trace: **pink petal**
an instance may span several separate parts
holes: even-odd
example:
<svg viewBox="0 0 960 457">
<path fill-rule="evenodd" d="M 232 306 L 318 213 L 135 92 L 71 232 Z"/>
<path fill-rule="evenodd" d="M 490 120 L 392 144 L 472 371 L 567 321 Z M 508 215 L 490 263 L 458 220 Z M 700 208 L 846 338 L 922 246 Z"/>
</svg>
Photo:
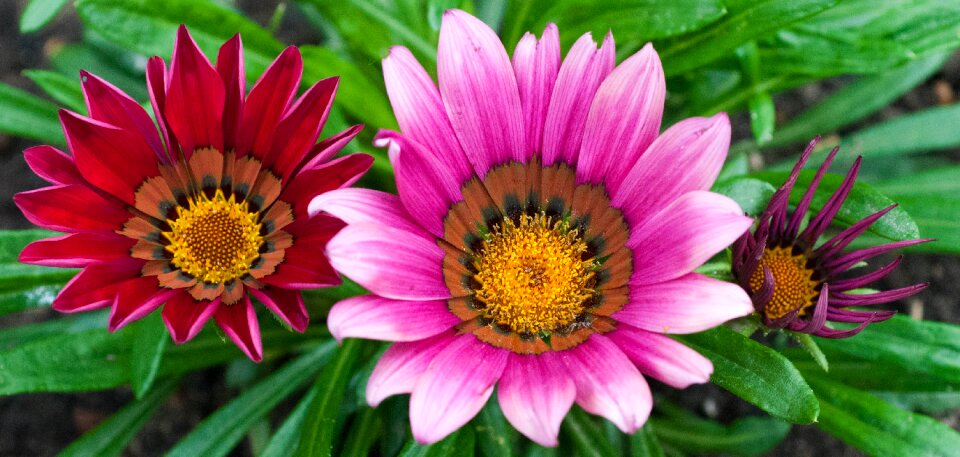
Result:
<svg viewBox="0 0 960 457">
<path fill-rule="evenodd" d="M 216 69 L 222 80 L 225 90 L 225 103 L 223 113 L 224 146 L 227 151 L 235 150 L 237 144 L 239 127 L 243 111 L 243 107 L 246 90 L 246 85 L 242 42 L 239 32 L 222 45 L 219 51 L 216 64 Z"/>
<path fill-rule="evenodd" d="M 350 337 L 389 341 L 415 341 L 433 336 L 449 329 L 461 321 L 450 312 L 445 301 L 411 301 L 393 300 L 373 295 L 366 295 L 341 300 L 329 312 L 327 323 L 332 335 L 339 341 Z"/>
<path fill-rule="evenodd" d="M 279 198 L 293 206 L 295 220 L 309 217 L 308 208 L 312 199 L 326 192 L 352 185 L 364 175 L 373 164 L 373 157 L 365 154 L 350 154 L 311 168 L 300 171 L 288 184 Z"/>
<path fill-rule="evenodd" d="M 676 278 L 692 271 L 728 246 L 750 227 L 752 219 L 744 216 L 737 203 L 725 196 L 705 191 L 692 191 L 681 196 L 660 212 L 632 230 L 627 244 L 634 252 L 634 271 L 631 284 L 652 284 Z"/>
<path fill-rule="evenodd" d="M 449 9 L 444 15 L 439 38 L 437 71 L 441 95 L 449 118 L 465 153 L 478 175 L 482 177 L 494 166 L 513 160 L 523 160 L 526 148 L 522 113 L 518 89 L 511 63 L 501 42 L 494 31 L 481 21 L 462 11 Z"/>
<path fill-rule="evenodd" d="M 572 405 L 576 395 L 575 385 L 565 366 L 552 351 L 537 355 L 522 355 L 511 353 L 498 388 L 498 399 L 505 416 L 516 429 L 542 446 L 555 447 L 558 443 L 557 438 L 562 421 Z"/>
<path fill-rule="evenodd" d="M 108 331 L 113 332 L 134 321 L 142 318 L 155 310 L 168 299 L 181 291 L 161 288 L 155 276 L 133 278 L 120 285 L 111 310 L 108 323 Z"/>
<path fill-rule="evenodd" d="M 122 91 L 108 82 L 81 69 L 81 84 L 90 118 L 139 134 L 146 142 L 156 157 L 163 157 L 165 152 L 155 124 L 142 106 Z"/>
<path fill-rule="evenodd" d="M 478 340 L 473 335 L 461 335 L 434 358 L 426 370 L 419 378 L 410 398 L 410 419 L 413 436 L 420 444 L 431 444 L 440 440 L 465 424 L 477 414 L 491 395 L 495 383 L 505 368 L 509 351 L 494 347 Z"/>
<path fill-rule="evenodd" d="M 275 171 L 282 180 L 288 179 L 295 169 L 315 144 L 324 126 L 335 94 L 339 83 L 339 77 L 332 77 L 320 81 L 315 84 L 293 105 L 279 122 L 269 154 L 265 159 L 265 165 Z"/>
<path fill-rule="evenodd" d="M 221 304 L 220 299 L 198 301 L 185 291 L 181 292 L 168 299 L 162 310 L 162 318 L 175 344 L 181 344 L 194 338 L 201 330 Z"/>
<path fill-rule="evenodd" d="M 419 378 L 426 370 L 433 358 L 457 338 L 456 332 L 451 330 L 426 339 L 410 342 L 394 343 L 381 357 L 373 371 L 366 385 L 366 395 L 367 401 L 372 407 L 376 407 L 384 399 L 392 395 L 412 392 Z"/>
<path fill-rule="evenodd" d="M 405 137 L 394 133 L 381 131 L 377 137 L 377 141 L 390 143 L 394 163 L 395 175 L 399 196 L 411 218 L 428 231 L 438 237 L 443 235 L 443 221 L 453 204 L 462 199 L 460 189 L 463 183 L 429 150 Z"/>
<path fill-rule="evenodd" d="M 561 61 L 559 34 L 556 24 L 550 23 L 546 27 L 540 40 L 530 33 L 526 33 L 517 44 L 512 60 L 521 102 L 526 136 L 527 155 L 531 156 L 542 151 L 544 126 L 550 101 L 554 88 Z"/>
<path fill-rule="evenodd" d="M 730 124 L 725 112 L 709 118 L 688 118 L 667 129 L 636 162 L 626 176 L 621 187 L 611 193 L 613 197 L 612 205 L 623 210 L 630 224 L 639 224 L 684 193 L 696 190 L 708 190 L 718 175 L 726 156 L 730 140 Z"/>
<path fill-rule="evenodd" d="M 54 186 L 20 193 L 14 196 L 14 202 L 30 222 L 41 227 L 62 232 L 73 232 L 95 230 L 116 231 L 130 218 L 130 213 L 120 206 L 120 202 L 112 199 L 108 200 L 85 185 L 66 185 L 64 186 Z"/>
<path fill-rule="evenodd" d="M 52 306 L 57 311 L 68 313 L 92 310 L 108 306 L 113 303 L 114 298 L 122 283 L 139 275 L 145 261 L 129 258 L 118 261 L 86 267 L 69 281 L 54 300 Z"/>
<path fill-rule="evenodd" d="M 224 143 L 222 117 L 225 105 L 225 91 L 222 79 L 190 35 L 185 26 L 181 25 L 176 38 L 166 91 L 164 114 L 170 128 L 179 141 L 183 151 L 188 157 L 195 149 L 210 147 L 222 152 Z"/>
<path fill-rule="evenodd" d="M 258 321 L 253 307 L 248 296 L 244 294 L 242 299 L 235 304 L 218 306 L 214 314 L 214 319 L 227 336 L 253 361 L 260 362 L 263 357 L 262 345 Z"/>
<path fill-rule="evenodd" d="M 310 215 L 314 216 L 321 213 L 325 213 L 335 216 L 348 224 L 369 223 L 379 223 L 399 229 L 421 234 L 425 237 L 430 236 L 422 228 L 411 220 L 397 195 L 371 189 L 357 188 L 345 188 L 327 192 L 316 197 L 310 202 L 308 209 Z"/>
<path fill-rule="evenodd" d="M 353 224 L 343 229 L 327 244 L 327 255 L 335 268 L 372 292 L 383 297 L 404 300 L 430 300 L 451 298 L 443 279 L 442 267 L 443 251 L 434 241 L 409 232 L 377 224 Z"/>
<path fill-rule="evenodd" d="M 252 295 L 269 309 L 287 325 L 300 333 L 304 332 L 309 322 L 309 316 L 301 294 L 298 290 L 292 290 L 274 287 L 267 287 L 263 289 L 255 289 L 251 288 L 247 289 Z"/>
<path fill-rule="evenodd" d="M 296 90 L 299 85 L 303 67 L 300 52 L 296 47 L 290 46 L 285 49 L 264 72 L 251 90 L 244 104 L 237 151 L 239 156 L 250 152 L 261 161 L 269 151 L 279 120 L 296 94 Z"/>
<path fill-rule="evenodd" d="M 743 289 L 735 284 L 710 278 L 696 273 L 690 273 L 676 279 L 656 284 L 642 285 L 631 282 L 631 293 L 629 301 L 613 318 L 650 332 L 686 334 L 710 329 L 727 321 L 753 312 L 752 302 Z"/>
<path fill-rule="evenodd" d="M 663 70 L 658 55 L 649 43 L 644 48 L 620 64 L 601 84 L 593 100 L 586 122 L 577 170 L 578 181 L 596 184 L 605 183 L 608 192 L 615 194 L 624 177 L 637 160 L 659 134 L 666 91 Z"/>
<path fill-rule="evenodd" d="M 126 237 L 106 232 L 82 232 L 73 234 L 39 240 L 31 243 L 25 247 L 19 256 L 19 262 L 47 266 L 76 268 L 130 257 L 130 250 L 136 241 Z"/>
<path fill-rule="evenodd" d="M 676 388 L 682 389 L 694 384 L 707 383 L 713 371 L 712 363 L 697 352 L 674 340 L 658 333 L 648 332 L 620 323 L 616 330 L 605 335 L 612 341 L 628 356 L 642 373 Z"/>
<path fill-rule="evenodd" d="M 25 160 L 32 170 L 39 176 L 52 184 L 83 184 L 86 182 L 80 174 L 72 157 L 54 147 L 46 145 L 42 145 L 29 148 L 24 151 L 24 156 Z"/>
<path fill-rule="evenodd" d="M 146 67 L 146 73 L 147 87 L 155 118 L 158 124 L 166 146 L 166 152 L 160 156 L 161 163 L 170 163 L 176 152 L 179 151 L 179 145 L 173 132 L 170 128 L 165 118 L 167 73 L 165 62 L 159 56 L 155 56 L 148 59 Z"/>
<path fill-rule="evenodd" d="M 436 86 L 431 78 L 411 53 L 403 46 L 393 46 L 382 64 L 387 92 L 394 112 L 403 134 L 431 151 L 433 156 L 438 158 L 454 177 L 456 182 L 463 182 L 473 175 L 473 170 L 455 134 Z"/>
<path fill-rule="evenodd" d="M 559 162 L 575 164 L 579 153 L 590 106 L 601 83 L 614 68 L 616 59 L 612 34 L 608 34 L 599 50 L 588 32 L 573 45 L 560 68 L 550 101 L 544 129 L 543 148 L 544 165 L 551 165 Z"/>
<path fill-rule="evenodd" d="M 605 417 L 616 425 L 623 433 L 633 433 L 645 423 L 652 409 L 652 397 L 648 384 L 634 365 L 614 343 L 600 334 L 592 334 L 587 341 L 572 349 L 561 353 L 576 386 L 576 401 L 585 411 Z"/>
<path fill-rule="evenodd" d="M 147 178 L 159 175 L 156 154 L 140 134 L 117 127 L 61 109 L 60 117 L 67 143 L 75 159 L 77 167 L 86 180 L 98 188 L 133 206 L 135 192 Z"/>
</svg>

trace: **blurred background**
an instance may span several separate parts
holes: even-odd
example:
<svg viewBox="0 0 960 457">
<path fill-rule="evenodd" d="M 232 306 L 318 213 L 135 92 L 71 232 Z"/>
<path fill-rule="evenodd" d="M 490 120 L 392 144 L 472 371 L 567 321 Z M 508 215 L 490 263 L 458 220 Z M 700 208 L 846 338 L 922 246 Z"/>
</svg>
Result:
<svg viewBox="0 0 960 457">
<path fill-rule="evenodd" d="M 190 2 L 132 1 L 0 0 L 0 100 L 0 207 L 0 229 L 30 228 L 12 202 L 13 194 L 45 185 L 26 166 L 21 152 L 32 145 L 64 143 L 54 114 L 58 106 L 84 112 L 77 79 L 80 68 L 105 77 L 141 102 L 146 100 L 143 71 L 147 55 L 158 54 L 169 60 L 176 25 L 185 21 L 209 55 L 222 40 L 241 30 L 247 51 L 248 74 L 252 79 L 285 44 L 304 46 L 306 83 L 337 73 L 343 77 L 327 134 L 359 121 L 368 126 L 351 148 L 379 154 L 379 166 L 362 184 L 389 189 L 392 185 L 381 153 L 369 143 L 375 129 L 395 127 L 380 75 L 379 61 L 391 43 L 405 43 L 432 72 L 440 13 L 448 7 L 466 7 L 499 31 L 509 51 L 527 29 L 539 35 L 546 20 L 558 20 L 565 49 L 585 30 L 599 38 L 612 27 L 620 60 L 653 39 L 669 76 L 665 127 L 684 117 L 728 111 L 734 124 L 730 168 L 783 170 L 815 133 L 825 136 L 824 147 L 843 144 L 841 159 L 831 171 L 842 174 L 856 154 L 864 154 L 863 178 L 905 208 L 918 224 L 922 235 L 940 238 L 940 242 L 910 253 L 880 289 L 930 281 L 930 288 L 899 306 L 900 311 L 917 318 L 960 324 L 960 262 L 952 255 L 960 252 L 960 108 L 955 104 L 960 84 L 960 1 L 796 1 L 790 10 L 757 9 L 748 1 L 680 1 L 662 10 L 652 1 L 585 2 L 461 1 L 211 1 L 217 11 L 228 10 L 230 19 L 191 13 Z M 75 394 L 26 394 L 0 397 L 0 456 L 54 455 L 134 398 L 128 387 L 102 392 Z M 167 450 L 209 414 L 234 396 L 238 385 L 256 374 L 257 368 L 242 362 L 192 373 L 130 443 L 125 456 L 158 455 Z M 681 391 L 658 390 L 670 402 L 724 423 L 757 410 L 712 384 Z M 768 455 L 809 456 L 863 454 L 812 426 L 795 426 Z M 0 316 L 0 331 L 58 317 L 46 307 Z M 253 430 L 232 455 L 252 455 L 270 430 Z M 959 403 L 934 412 L 934 416 L 955 429 L 960 429 Z M 271 414 L 272 422 L 281 421 L 293 406 L 288 401 Z"/>
</svg>

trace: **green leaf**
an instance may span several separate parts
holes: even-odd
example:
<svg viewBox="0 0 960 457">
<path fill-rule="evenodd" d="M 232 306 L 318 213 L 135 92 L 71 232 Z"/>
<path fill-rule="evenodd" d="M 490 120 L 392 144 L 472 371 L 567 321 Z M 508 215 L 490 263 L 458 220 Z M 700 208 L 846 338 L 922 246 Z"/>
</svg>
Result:
<svg viewBox="0 0 960 457">
<path fill-rule="evenodd" d="M 73 111 L 80 113 L 86 113 L 86 108 L 82 92 L 79 81 L 76 77 L 69 77 L 58 72 L 32 69 L 34 70 L 26 70 L 22 73 L 37 85 L 49 96 L 61 104 Z"/>
<path fill-rule="evenodd" d="M 305 383 L 327 364 L 335 349 L 335 343 L 331 341 L 322 344 L 284 366 L 216 411 L 197 426 L 166 455 L 171 456 L 223 456 L 228 454 L 244 436 L 247 430 L 277 405 Z"/>
<path fill-rule="evenodd" d="M 562 429 L 565 435 L 572 439 L 574 447 L 580 455 L 594 457 L 615 457 L 621 454 L 604 438 L 604 434 L 601 427 L 589 416 L 577 406 L 570 410 L 562 424 Z"/>
<path fill-rule="evenodd" d="M 4 351 L 32 342 L 69 333 L 77 333 L 95 329 L 101 329 L 107 327 L 107 311 L 93 311 L 71 316 L 62 316 L 58 318 L 41 322 L 6 328 L 0 333 L 0 351 Z"/>
<path fill-rule="evenodd" d="M 826 353 L 841 353 L 864 360 L 899 367 L 905 370 L 922 373 L 928 376 L 960 384 L 960 327 L 954 325 L 929 321 L 919 321 L 903 316 L 896 316 L 887 321 L 870 325 L 855 337 L 842 340 L 819 339 L 818 343 Z"/>
<path fill-rule="evenodd" d="M 952 410 L 960 409 L 960 391 L 956 390 L 938 391 L 923 392 L 912 391 L 908 392 L 896 391 L 871 391 L 870 393 L 887 402 L 899 408 L 904 409 L 923 412 L 929 414 L 941 414 L 950 412 Z"/>
<path fill-rule="evenodd" d="M 960 435 L 948 426 L 928 417 L 901 410 L 868 393 L 817 377 L 810 377 L 809 381 L 816 391 L 823 411 L 818 426 L 839 439 L 871 455 L 878 456 L 934 456 L 953 456 L 960 447 Z"/>
<path fill-rule="evenodd" d="M 515 435 L 513 428 L 508 424 L 497 401 L 488 401 L 474 421 L 474 426 L 478 439 L 481 455 L 489 457 L 513 457 L 512 445 Z"/>
<path fill-rule="evenodd" d="M 655 434 L 656 432 L 652 423 L 649 420 L 644 426 L 630 437 L 630 445 L 631 457 L 664 457 L 664 453 Z"/>
<path fill-rule="evenodd" d="M 819 411 L 817 400 L 804 379 L 790 361 L 777 352 L 723 326 L 697 334 L 678 336 L 680 340 L 695 349 L 713 362 L 714 370 L 711 381 L 778 418 L 794 423 L 806 424 L 816 421 Z"/>
<path fill-rule="evenodd" d="M 713 61 L 730 53 L 746 42 L 763 38 L 790 24 L 821 12 L 837 4 L 840 0 L 767 0 L 755 2 L 735 14 L 728 15 L 719 21 L 691 35 L 683 37 L 669 45 L 661 54 L 664 64 L 664 69 L 667 75 L 674 75 L 683 73 Z"/>
<path fill-rule="evenodd" d="M 474 455 L 475 451 L 475 442 L 476 438 L 473 429 L 469 427 L 462 427 L 444 439 L 438 442 L 428 446 L 420 445 L 412 440 L 405 446 L 398 457 L 470 457 Z"/>
<path fill-rule="evenodd" d="M 758 216 L 765 210 L 770 199 L 777 189 L 768 182 L 757 179 L 746 177 L 738 177 L 719 182 L 714 185 L 713 191 L 727 196 L 737 202 L 746 214 L 753 216 Z"/>
<path fill-rule="evenodd" d="M 148 394 L 142 398 L 129 404 L 122 409 L 74 442 L 60 453 L 58 457 L 78 457 L 94 455 L 104 457 L 120 456 L 129 443 L 143 427 L 179 384 L 179 380 L 172 379 L 162 382 Z"/>
<path fill-rule="evenodd" d="M 877 189 L 887 195 L 902 206 L 916 222 L 923 236 L 935 238 L 935 242 L 909 247 L 912 252 L 941 252 L 955 254 L 960 254 L 960 223 L 956 216 L 960 211 L 960 196 L 957 192 L 960 188 L 960 166 L 950 166 L 907 175 L 876 183 Z"/>
<path fill-rule="evenodd" d="M 321 389 L 316 383 L 304 396 L 297 404 L 293 410 L 286 418 L 280 428 L 275 431 L 261 457 L 284 457 L 292 455 L 296 450 L 299 443 L 300 431 L 308 410 Z"/>
<path fill-rule="evenodd" d="M 364 456 L 369 455 L 372 447 L 380 434 L 383 427 L 376 412 L 372 409 L 368 407 L 364 407 L 359 413 L 351 425 L 350 430 L 345 439 L 342 454 L 346 456 Z"/>
<path fill-rule="evenodd" d="M 349 339 L 337 350 L 336 356 L 330 367 L 316 381 L 316 385 L 323 388 L 315 399 L 308 412 L 301 433 L 300 444 L 297 451 L 297 456 L 331 456 L 333 452 L 333 447 L 338 417 L 345 390 L 352 375 L 354 366 L 363 346 L 361 340 Z"/>
<path fill-rule="evenodd" d="M 828 360 L 813 338 L 809 334 L 796 332 L 789 332 L 789 334 L 811 357 L 824 372 L 829 372 L 829 367 Z"/>
<path fill-rule="evenodd" d="M 373 81 L 355 65 L 347 61 L 328 48 L 315 46 L 301 46 L 300 50 L 304 60 L 304 79 L 314 81 L 334 76 L 340 77 L 337 95 L 337 104 L 352 115 L 370 125 L 379 128 L 396 129 L 396 123 L 388 100 L 385 93 L 385 87 L 381 80 Z"/>
<path fill-rule="evenodd" d="M 894 204 L 894 202 L 866 183 L 857 181 L 834 219 L 834 223 L 844 226 L 849 226 L 874 213 Z M 896 241 L 920 238 L 918 226 L 904 209 L 897 207 L 873 224 L 868 231 L 887 239 Z M 819 211 L 843 181 L 843 176 L 827 174 L 822 179 L 813 198 L 810 208 L 812 212 Z M 816 171 L 806 170 L 800 173 L 790 198 L 791 204 L 797 204 L 814 177 Z M 790 173 L 778 172 L 760 172 L 750 176 L 772 183 L 775 187 L 781 185 L 788 177 Z"/>
<path fill-rule="evenodd" d="M 770 451 L 785 439 L 791 427 L 788 423 L 773 418 L 752 416 L 738 419 L 728 426 L 715 422 L 696 418 L 692 420 L 660 419 L 651 419 L 656 436 L 666 444 L 680 450 L 693 454 L 720 454 L 752 457 L 762 455 Z"/>
<path fill-rule="evenodd" d="M 21 33 L 30 33 L 39 30 L 53 19 L 67 2 L 67 0 L 30 0 L 27 4 L 22 13 L 20 19 L 19 28 Z"/>
<path fill-rule="evenodd" d="M 777 129 L 767 146 L 778 147 L 796 143 L 809 141 L 816 135 L 827 134 L 863 118 L 880 109 L 926 80 L 943 65 L 950 53 L 937 53 L 881 74 L 864 77 L 844 87 Z"/>
<path fill-rule="evenodd" d="M 867 158 L 877 158 L 954 148 L 960 145 L 960 129 L 942 128 L 948 125 L 960 125 L 960 104 L 930 108 L 925 110 L 904 115 L 859 131 L 845 137 L 841 143 L 841 151 L 848 156 L 862 155 Z"/>
<path fill-rule="evenodd" d="M 137 398 L 142 398 L 150 389 L 158 373 L 163 354 L 168 341 L 167 330 L 162 320 L 160 312 L 155 312 L 132 324 L 126 332 L 131 335 L 132 342 L 131 351 L 131 384 Z"/>
<path fill-rule="evenodd" d="M 57 117 L 57 106 L 12 86 L 0 83 L 0 133 L 23 137 L 57 145 L 64 144 L 64 139 Z"/>
</svg>

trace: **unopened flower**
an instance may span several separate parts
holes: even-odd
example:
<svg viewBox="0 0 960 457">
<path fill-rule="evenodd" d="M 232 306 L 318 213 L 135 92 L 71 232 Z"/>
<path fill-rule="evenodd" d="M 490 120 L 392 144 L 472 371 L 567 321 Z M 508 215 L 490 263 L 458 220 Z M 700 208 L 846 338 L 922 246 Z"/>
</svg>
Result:
<svg viewBox="0 0 960 457">
<path fill-rule="evenodd" d="M 18 194 L 14 199 L 27 218 L 37 225 L 69 234 L 32 243 L 21 252 L 20 261 L 40 265 L 83 268 L 56 297 L 53 308 L 66 313 L 110 307 L 109 329 L 113 331 L 163 306 L 162 317 L 177 344 L 196 336 L 210 316 L 253 361 L 262 359 L 261 338 L 251 296 L 263 303 L 293 329 L 303 332 L 309 320 L 299 289 L 336 285 L 341 281 L 322 253 L 327 242 L 344 224 L 329 215 L 308 218 L 307 207 L 311 197 L 351 184 L 372 165 L 370 156 L 356 155 L 330 160 L 360 130 L 356 127 L 316 144 L 338 85 L 337 77 L 320 81 L 295 101 L 303 67 L 299 51 L 292 46 L 283 52 L 247 94 L 240 35 L 223 44 L 214 68 L 184 27 L 180 26 L 169 71 L 160 57 L 150 58 L 145 74 L 157 125 L 137 102 L 104 80 L 84 72 L 81 79 L 89 116 L 61 110 L 60 117 L 71 156 L 48 145 L 29 149 L 24 153 L 31 168 L 53 186 Z"/>
<path fill-rule="evenodd" d="M 550 24 L 539 41 L 529 33 L 519 42 L 511 62 L 496 34 L 479 20 L 459 10 L 444 14 L 438 53 L 439 89 L 407 49 L 395 47 L 383 63 L 387 89 L 402 132 L 380 132 L 378 142 L 389 147 L 400 196 L 352 188 L 325 194 L 312 201 L 311 211 L 336 215 L 350 224 L 327 245 L 332 265 L 374 293 L 341 301 L 330 312 L 328 324 L 336 338 L 359 337 L 396 341 L 380 360 L 367 385 L 367 401 L 374 406 L 392 394 L 411 393 L 410 415 L 414 437 L 422 443 L 436 442 L 470 420 L 490 397 L 497 382 L 499 402 L 507 419 L 526 436 L 546 446 L 556 445 L 559 425 L 574 401 L 589 412 L 605 416 L 627 433 L 643 425 L 653 405 L 650 390 L 641 372 L 679 388 L 707 381 L 713 369 L 709 360 L 663 334 L 700 332 L 751 311 L 749 299 L 739 287 L 691 272 L 738 237 L 752 224 L 733 200 L 707 191 L 719 172 L 729 145 L 730 126 L 726 115 L 684 120 L 658 136 L 666 90 L 660 60 L 650 45 L 615 67 L 614 39 L 608 35 L 600 49 L 588 34 L 579 39 L 562 62 L 557 28 Z"/>
<path fill-rule="evenodd" d="M 789 209 L 789 197 L 800 171 L 808 160 L 819 138 L 809 144 L 787 180 L 772 196 L 753 233 L 746 232 L 733 246 L 733 272 L 740 284 L 750 295 L 757 312 L 766 326 L 777 329 L 782 328 L 829 338 L 842 338 L 856 335 L 870 323 L 890 319 L 896 311 L 873 311 L 850 309 L 900 300 L 926 288 L 925 283 L 882 292 L 858 293 L 853 292 L 884 277 L 898 266 L 902 258 L 898 257 L 884 267 L 859 276 L 851 276 L 845 273 L 869 259 L 896 249 L 929 241 L 924 239 L 902 241 L 846 252 L 845 248 L 873 224 L 897 205 L 892 205 L 853 224 L 828 240 L 820 242 L 821 237 L 834 219 L 854 185 L 862 158 L 857 159 L 838 188 L 820 210 L 803 225 L 817 188 L 839 149 L 834 149 L 823 162 L 802 198 L 793 211 Z M 837 329 L 826 326 L 827 321 L 860 324 L 853 328 Z"/>
</svg>

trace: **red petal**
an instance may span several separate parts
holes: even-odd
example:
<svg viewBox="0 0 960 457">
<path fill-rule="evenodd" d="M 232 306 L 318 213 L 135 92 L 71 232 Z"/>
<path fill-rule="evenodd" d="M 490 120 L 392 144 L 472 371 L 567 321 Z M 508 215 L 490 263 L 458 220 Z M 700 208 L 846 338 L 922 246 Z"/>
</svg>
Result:
<svg viewBox="0 0 960 457">
<path fill-rule="evenodd" d="M 200 148 L 210 147 L 223 152 L 223 140 L 222 117 L 225 104 L 225 91 L 222 79 L 190 35 L 185 26 L 180 25 L 174 48 L 166 94 L 165 116 L 170 127 L 180 143 L 184 154 L 189 158 L 193 151 Z"/>
<path fill-rule="evenodd" d="M 165 142 L 167 153 L 160 158 L 163 163 L 170 163 L 172 157 L 176 157 L 176 152 L 179 148 L 175 137 L 170 129 L 164 116 L 165 111 L 166 93 L 166 83 L 167 79 L 166 66 L 162 58 L 155 56 L 148 60 L 146 67 L 146 72 L 147 86 L 155 117 L 159 126 Z"/>
<path fill-rule="evenodd" d="M 72 157 L 54 147 L 45 145 L 28 148 L 24 152 L 24 157 L 27 163 L 34 172 L 39 176 L 52 184 L 81 184 L 85 182 L 83 178 L 80 174 Z"/>
<path fill-rule="evenodd" d="M 82 232 L 63 236 L 35 241 L 26 246 L 20 254 L 19 261 L 31 264 L 58 267 L 78 268 L 100 263 L 122 259 L 130 257 L 130 250 L 137 241 L 117 234 L 101 232 Z"/>
<path fill-rule="evenodd" d="M 220 298 L 209 301 L 197 301 L 188 293 L 182 292 L 170 298 L 164 306 L 162 313 L 162 317 L 175 343 L 180 344 L 190 340 L 200 332 L 205 324 L 214 313 L 220 305 Z"/>
<path fill-rule="evenodd" d="M 294 238 L 294 245 L 285 250 L 283 262 L 278 266 L 276 272 L 272 275 L 262 278 L 263 282 L 283 288 L 295 289 L 318 288 L 328 287 L 340 284 L 342 281 L 324 254 L 326 243 L 346 225 L 337 218 L 326 215 L 319 215 L 311 218 L 298 220 L 285 228 Z"/>
<path fill-rule="evenodd" d="M 130 218 L 130 214 L 115 201 L 106 199 L 85 185 L 67 185 L 63 186 L 54 186 L 20 193 L 14 196 L 14 202 L 32 223 L 41 227 L 62 232 L 72 232 L 92 230 L 104 230 L 111 231 L 118 230 Z"/>
<path fill-rule="evenodd" d="M 225 102 L 223 119 L 224 145 L 226 151 L 236 149 L 238 130 L 243 110 L 244 98 L 246 91 L 246 86 L 243 56 L 243 47 L 240 35 L 237 34 L 221 46 L 217 59 L 216 68 L 222 79 L 225 89 Z"/>
<path fill-rule="evenodd" d="M 291 107 L 278 124 L 269 153 L 265 159 L 265 166 L 269 167 L 285 181 L 316 142 L 326 121 L 339 81 L 338 76 L 319 81 L 313 86 Z"/>
<path fill-rule="evenodd" d="M 120 261 L 105 264 L 89 266 L 83 270 L 66 284 L 54 301 L 52 305 L 55 310 L 68 313 L 84 311 L 101 308 L 111 304 L 120 286 L 123 282 L 140 274 L 140 270 L 144 263 L 142 260 L 128 258 Z"/>
<path fill-rule="evenodd" d="M 81 71 L 81 82 L 90 118 L 133 132 L 139 132 L 157 157 L 164 157 L 164 152 L 156 126 L 142 106 L 122 91 L 108 82 L 96 76 L 85 71 Z"/>
<path fill-rule="evenodd" d="M 108 320 L 108 330 L 113 332 L 134 321 L 142 318 L 152 312 L 168 299 L 181 291 L 160 288 L 156 276 L 132 278 L 120 285 Z"/>
<path fill-rule="evenodd" d="M 267 69 L 251 90 L 244 106 L 239 142 L 237 150 L 238 156 L 251 152 L 257 158 L 263 160 L 270 148 L 278 122 L 290 103 L 300 82 L 302 70 L 302 59 L 298 49 L 291 46 L 284 50 Z"/>
<path fill-rule="evenodd" d="M 317 168 L 328 161 L 341 151 L 363 128 L 362 124 L 355 125 L 333 136 L 323 140 L 311 148 L 311 149 L 304 158 L 304 163 L 299 169 L 310 169 Z"/>
<path fill-rule="evenodd" d="M 309 317 L 300 291 L 272 287 L 268 287 L 264 289 L 248 289 L 251 294 L 293 329 L 299 332 L 304 332 L 309 322 Z"/>
<path fill-rule="evenodd" d="M 365 154 L 351 154 L 311 169 L 304 169 L 292 179 L 280 198 L 293 206 L 295 219 L 302 219 L 308 217 L 308 206 L 312 198 L 325 192 L 335 189 L 349 186 L 356 182 L 373 165 L 373 157 Z"/>
<path fill-rule="evenodd" d="M 243 299 L 235 304 L 218 306 L 213 318 L 221 328 L 242 351 L 251 359 L 256 362 L 260 362 L 263 357 L 262 345 L 258 321 L 248 295 L 244 294 Z"/>
<path fill-rule="evenodd" d="M 62 110 L 60 116 L 67 142 L 75 158 L 77 167 L 88 182 L 129 204 L 134 204 L 134 195 L 137 188 L 148 178 L 159 174 L 156 155 L 141 135 L 70 112 Z"/>
</svg>

